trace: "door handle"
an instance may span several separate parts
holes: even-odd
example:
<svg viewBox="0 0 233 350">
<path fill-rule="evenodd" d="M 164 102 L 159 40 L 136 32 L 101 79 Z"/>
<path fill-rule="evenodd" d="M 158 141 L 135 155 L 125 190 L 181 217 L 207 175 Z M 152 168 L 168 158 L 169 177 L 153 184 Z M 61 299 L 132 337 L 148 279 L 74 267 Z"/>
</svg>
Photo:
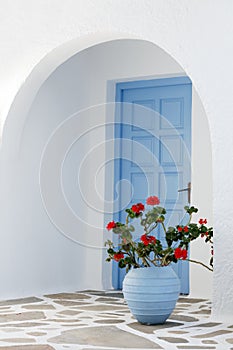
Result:
<svg viewBox="0 0 233 350">
<path fill-rule="evenodd" d="M 188 185 L 188 187 L 183 189 L 178 190 L 178 192 L 182 192 L 187 191 L 188 193 L 188 202 L 190 205 L 191 201 L 191 182 L 189 182 Z"/>
</svg>

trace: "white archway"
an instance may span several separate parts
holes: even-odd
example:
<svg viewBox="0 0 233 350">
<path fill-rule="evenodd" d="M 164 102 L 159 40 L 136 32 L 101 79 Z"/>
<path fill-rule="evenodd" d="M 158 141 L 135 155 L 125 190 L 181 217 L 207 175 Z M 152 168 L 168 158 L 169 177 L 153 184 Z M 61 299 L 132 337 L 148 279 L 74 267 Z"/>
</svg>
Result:
<svg viewBox="0 0 233 350">
<path fill-rule="evenodd" d="M 17 129 L 17 121 L 23 125 L 22 121 L 25 119 L 30 108 L 31 104 L 40 88 L 53 71 L 72 56 L 90 47 L 97 44 L 119 39 L 141 39 L 135 35 L 124 33 L 102 33 L 96 33 L 83 36 L 64 43 L 55 48 L 36 64 L 31 72 L 8 107 L 8 113 L 1 117 L 1 128 L 2 142 L 4 146 L 4 139 L 8 137 L 7 134 L 8 127 L 12 127 L 9 124 L 13 123 Z M 19 131 L 18 138 L 12 140 L 12 151 L 18 149 L 20 140 L 21 133 Z M 20 118 L 14 118 L 14 113 L 20 114 Z M 18 128 L 20 131 L 20 127 L 18 124 Z"/>
<path fill-rule="evenodd" d="M 53 71 L 69 58 L 73 56 L 74 54 L 99 43 L 106 42 L 117 39 L 136 39 L 136 36 L 122 33 L 118 34 L 113 34 L 95 34 L 72 41 L 59 47 L 49 54 L 41 61 L 37 64 L 23 86 L 19 91 L 12 104 L 3 126 L 2 156 L 5 157 L 4 152 L 7 143 L 7 157 L 11 157 L 11 160 L 17 156 L 17 151 L 19 147 L 24 124 L 22 121 L 26 119 L 32 103 L 40 87 Z M 222 304 L 218 307 L 219 303 L 216 296 L 214 300 L 215 304 L 214 307 L 217 316 L 223 308 Z M 9 139 L 12 128 L 18 131 L 14 139 Z M 228 313 L 229 309 L 226 309 L 226 314 Z M 192 74 L 189 75 L 192 79 Z M 215 286 L 217 283 L 215 279 Z M 218 278 L 217 274 L 215 278 Z M 228 305 L 229 307 L 229 300 Z"/>
</svg>

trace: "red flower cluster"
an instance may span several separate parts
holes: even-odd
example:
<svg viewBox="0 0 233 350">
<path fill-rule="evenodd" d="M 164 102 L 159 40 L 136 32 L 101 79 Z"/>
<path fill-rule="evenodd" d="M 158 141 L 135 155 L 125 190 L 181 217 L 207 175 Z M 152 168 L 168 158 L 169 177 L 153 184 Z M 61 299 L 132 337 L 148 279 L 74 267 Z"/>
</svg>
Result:
<svg viewBox="0 0 233 350">
<path fill-rule="evenodd" d="M 183 226 L 185 227 L 179 226 L 177 228 L 178 232 L 182 232 L 183 231 L 187 233 L 188 231 L 189 233 L 189 229 L 188 226 Z"/>
<path fill-rule="evenodd" d="M 192 214 L 198 212 L 198 209 L 193 206 L 187 206 L 184 208 L 187 214 L 187 221 L 178 222 L 172 227 L 166 228 L 166 209 L 161 206 L 159 198 L 155 195 L 149 196 L 146 201 L 136 203 L 142 199 L 138 199 L 131 203 L 129 207 L 125 208 L 125 218 L 124 222 L 111 220 L 105 227 L 109 231 L 108 235 L 112 236 L 112 231 L 117 238 L 112 241 L 108 238 L 105 243 L 108 256 L 105 260 L 109 262 L 113 260 L 122 268 L 130 269 L 132 267 L 137 268 L 155 265 L 167 266 L 172 263 L 176 263 L 180 261 L 189 261 L 200 264 L 213 272 L 214 251 L 213 248 L 213 227 L 207 227 L 207 219 L 199 217 L 197 223 L 192 222 Z M 211 246 L 210 251 L 211 255 L 209 264 L 211 268 L 200 262 L 189 259 L 189 243 L 200 236 L 205 238 L 200 239 Z M 157 235 L 155 229 L 163 230 L 167 242 L 163 245 L 163 241 Z M 133 232 L 138 229 L 139 224 L 143 227 L 137 238 Z M 134 226 L 133 221 L 137 224 Z"/>
<path fill-rule="evenodd" d="M 152 205 L 152 206 L 160 204 L 160 201 L 158 197 L 154 196 L 151 196 L 147 198 L 146 203 L 148 205 Z"/>
<path fill-rule="evenodd" d="M 203 238 L 204 236 L 208 236 L 208 232 L 204 232 L 206 233 L 201 233 L 201 237 Z"/>
<path fill-rule="evenodd" d="M 185 260 L 187 257 L 187 251 L 186 249 L 182 249 L 179 247 L 175 249 L 174 254 L 176 259 L 181 259 Z"/>
<path fill-rule="evenodd" d="M 207 219 L 200 219 L 199 222 L 200 225 L 204 225 L 207 224 Z"/>
<path fill-rule="evenodd" d="M 134 205 L 132 205 L 131 209 L 135 214 L 139 214 L 143 211 L 144 211 L 145 208 L 143 204 L 142 203 L 138 203 Z"/>
<path fill-rule="evenodd" d="M 141 240 L 146 246 L 152 243 L 153 244 L 157 243 L 156 242 L 156 238 L 153 236 L 148 235 L 144 234 L 141 236 Z"/>
<path fill-rule="evenodd" d="M 108 223 L 106 227 L 106 228 L 108 231 L 116 227 L 116 223 L 113 221 L 112 221 Z"/>
<path fill-rule="evenodd" d="M 122 253 L 116 253 L 116 255 L 115 253 L 113 257 L 116 262 L 118 262 L 122 259 L 124 258 L 124 254 Z"/>
</svg>

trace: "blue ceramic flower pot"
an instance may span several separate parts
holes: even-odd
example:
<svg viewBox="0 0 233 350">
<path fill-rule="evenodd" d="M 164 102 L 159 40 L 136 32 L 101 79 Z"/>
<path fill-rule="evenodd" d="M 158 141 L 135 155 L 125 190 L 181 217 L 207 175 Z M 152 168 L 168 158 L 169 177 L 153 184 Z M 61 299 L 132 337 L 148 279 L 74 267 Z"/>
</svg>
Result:
<svg viewBox="0 0 233 350">
<path fill-rule="evenodd" d="M 180 291 L 180 283 L 179 279 L 171 266 L 157 267 L 152 267 L 133 269 L 128 272 L 125 277 L 123 283 L 123 294 L 130 310 L 136 319 L 143 324 L 163 324 L 174 310 Z"/>
</svg>

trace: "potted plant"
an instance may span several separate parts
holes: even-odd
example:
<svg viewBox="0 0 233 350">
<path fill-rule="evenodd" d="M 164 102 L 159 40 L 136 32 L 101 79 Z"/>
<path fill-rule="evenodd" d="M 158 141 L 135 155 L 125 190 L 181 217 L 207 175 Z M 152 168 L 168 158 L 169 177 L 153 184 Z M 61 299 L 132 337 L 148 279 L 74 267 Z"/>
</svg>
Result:
<svg viewBox="0 0 233 350">
<path fill-rule="evenodd" d="M 174 308 L 180 292 L 180 284 L 179 279 L 171 266 L 180 260 L 184 260 L 199 264 L 213 272 L 213 231 L 212 227 L 206 227 L 207 219 L 200 219 L 198 223 L 192 223 L 192 217 L 193 213 L 197 213 L 198 209 L 193 206 L 184 208 L 189 217 L 186 225 L 178 225 L 174 227 L 165 227 L 165 221 L 166 209 L 160 206 L 160 202 L 158 196 L 151 196 L 147 198 L 146 203 L 149 209 L 145 212 L 145 205 L 142 203 L 133 204 L 132 207 L 125 210 L 127 214 L 125 223 L 110 221 L 105 228 L 118 236 L 118 242 L 116 246 L 111 240 L 107 240 L 106 243 L 108 256 L 106 260 L 109 262 L 113 260 L 117 262 L 120 268 L 126 268 L 127 273 L 123 282 L 123 291 L 124 297 L 132 313 L 139 322 L 145 324 L 163 324 L 170 315 Z M 203 263 L 189 258 L 188 251 L 190 242 L 197 239 L 200 236 L 207 243 L 211 244 L 211 250 L 210 267 Z M 133 240 L 133 234 L 135 227 L 133 224 L 134 219 L 139 221 L 143 229 L 143 233 L 139 239 Z M 160 225 L 164 233 L 166 245 L 162 245 L 161 241 L 156 236 L 156 231 Z"/>
</svg>

